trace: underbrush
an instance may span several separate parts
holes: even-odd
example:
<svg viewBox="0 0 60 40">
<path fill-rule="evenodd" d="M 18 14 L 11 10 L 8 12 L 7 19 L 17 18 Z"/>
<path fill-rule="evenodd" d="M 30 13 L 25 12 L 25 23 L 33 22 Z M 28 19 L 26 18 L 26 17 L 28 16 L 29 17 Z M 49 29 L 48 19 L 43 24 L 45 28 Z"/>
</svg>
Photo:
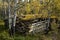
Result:
<svg viewBox="0 0 60 40">
<path fill-rule="evenodd" d="M 56 27 L 52 27 L 53 29 L 53 30 L 49 32 L 49 33 L 45 35 L 46 34 L 39 34 L 39 33 L 34 35 L 32 34 L 25 35 L 15 34 L 15 36 L 10 36 L 8 32 L 8 28 L 7 30 L 6 27 L 4 25 L 0 25 L 0 40 L 60 40 L 60 30 L 58 33 L 58 29 Z M 57 25 L 52 25 L 55 26 Z"/>
</svg>

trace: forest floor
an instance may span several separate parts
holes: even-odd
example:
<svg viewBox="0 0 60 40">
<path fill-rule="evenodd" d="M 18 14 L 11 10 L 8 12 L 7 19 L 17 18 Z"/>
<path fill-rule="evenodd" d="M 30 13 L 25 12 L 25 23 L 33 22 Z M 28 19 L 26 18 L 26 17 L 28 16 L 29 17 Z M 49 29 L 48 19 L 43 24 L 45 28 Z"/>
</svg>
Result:
<svg viewBox="0 0 60 40">
<path fill-rule="evenodd" d="M 46 34 L 40 34 L 32 35 L 28 35 L 24 36 L 19 34 L 15 34 L 18 36 L 11 37 L 9 36 L 8 29 L 5 28 L 7 27 L 5 27 L 3 22 L 0 22 L 0 40 L 60 40 L 60 32 L 58 32 L 58 29 L 56 29 L 52 31 L 51 30 L 48 34 L 44 35 Z"/>
</svg>

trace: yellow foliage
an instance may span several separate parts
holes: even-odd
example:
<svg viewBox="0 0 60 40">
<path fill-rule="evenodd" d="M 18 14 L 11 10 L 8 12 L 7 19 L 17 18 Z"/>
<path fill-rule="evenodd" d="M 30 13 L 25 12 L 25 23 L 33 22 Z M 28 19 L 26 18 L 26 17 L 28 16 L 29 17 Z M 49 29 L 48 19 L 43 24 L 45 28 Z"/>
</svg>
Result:
<svg viewBox="0 0 60 40">
<path fill-rule="evenodd" d="M 30 13 L 31 9 L 31 6 L 28 2 L 25 6 L 25 11 L 28 13 Z"/>
<path fill-rule="evenodd" d="M 55 0 L 55 5 L 56 5 L 59 10 L 60 8 L 60 0 Z"/>
</svg>

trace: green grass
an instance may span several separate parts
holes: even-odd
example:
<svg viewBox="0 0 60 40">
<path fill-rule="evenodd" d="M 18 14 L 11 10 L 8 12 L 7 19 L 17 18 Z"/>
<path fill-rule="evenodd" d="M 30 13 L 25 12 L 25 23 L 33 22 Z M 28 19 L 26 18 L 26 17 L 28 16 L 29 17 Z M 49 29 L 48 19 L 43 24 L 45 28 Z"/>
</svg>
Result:
<svg viewBox="0 0 60 40">
<path fill-rule="evenodd" d="M 4 25 L 4 24 L 3 20 L 0 20 L 0 25 Z"/>
</svg>

